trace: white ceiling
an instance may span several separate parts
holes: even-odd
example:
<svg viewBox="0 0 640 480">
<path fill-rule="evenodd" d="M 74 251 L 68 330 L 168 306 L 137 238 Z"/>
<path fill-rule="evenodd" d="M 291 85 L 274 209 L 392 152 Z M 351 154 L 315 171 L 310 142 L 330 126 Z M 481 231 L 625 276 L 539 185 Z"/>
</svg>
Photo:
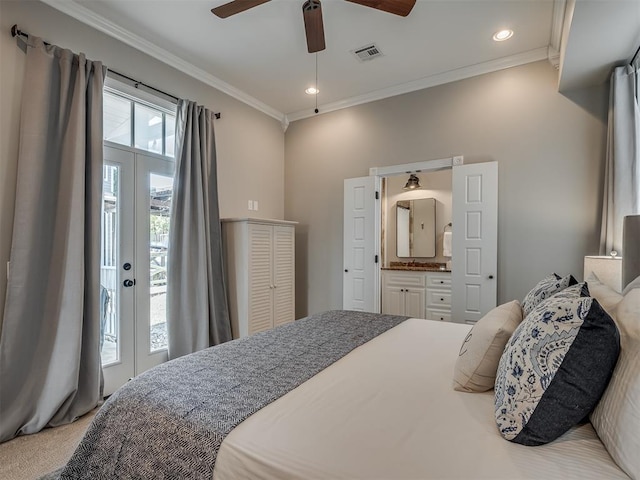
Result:
<svg viewBox="0 0 640 480">
<path fill-rule="evenodd" d="M 324 112 L 546 58 L 549 45 L 558 49 L 565 0 L 418 0 L 408 18 L 400 17 L 341 0 L 322 0 L 322 7 L 327 49 L 318 53 L 319 109 Z M 313 84 L 315 76 L 315 54 L 307 54 L 302 13 L 302 0 L 275 0 L 223 20 L 210 13 L 211 8 L 224 4 L 227 0 L 44 0 L 44 2 L 132 45 L 214 86 L 286 123 L 291 120 L 313 115 L 314 98 L 304 93 L 305 88 Z M 349 52 L 374 41 L 385 55 L 369 62 L 360 62 Z M 503 28 L 511 28 L 516 32 L 509 41 L 498 43 L 492 40 L 493 33 Z"/>
</svg>

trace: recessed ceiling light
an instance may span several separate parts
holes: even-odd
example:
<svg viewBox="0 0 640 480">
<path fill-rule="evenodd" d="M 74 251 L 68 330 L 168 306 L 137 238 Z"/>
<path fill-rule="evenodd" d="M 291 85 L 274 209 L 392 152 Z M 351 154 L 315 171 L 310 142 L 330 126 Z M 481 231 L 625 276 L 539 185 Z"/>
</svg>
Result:
<svg viewBox="0 0 640 480">
<path fill-rule="evenodd" d="M 306 89 L 305 92 L 306 93 L 310 95 L 315 95 L 319 93 L 319 91 L 317 88 L 313 87 L 310 87 Z"/>
<path fill-rule="evenodd" d="M 512 37 L 514 33 L 513 30 L 508 29 L 504 29 L 495 33 L 493 36 L 493 40 L 498 42 L 507 40 Z"/>
</svg>

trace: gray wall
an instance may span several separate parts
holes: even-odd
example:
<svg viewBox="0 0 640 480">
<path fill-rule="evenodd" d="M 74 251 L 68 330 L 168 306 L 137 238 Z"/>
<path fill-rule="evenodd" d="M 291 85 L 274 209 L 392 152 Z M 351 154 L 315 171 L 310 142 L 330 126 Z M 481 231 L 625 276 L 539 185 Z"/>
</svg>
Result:
<svg viewBox="0 0 640 480">
<path fill-rule="evenodd" d="M 297 232 L 297 317 L 327 309 L 340 308 L 342 303 L 343 179 L 368 175 L 368 168 L 464 155 L 466 163 L 499 161 L 499 216 L 498 299 L 500 303 L 516 298 L 521 299 L 536 282 L 550 272 L 570 273 L 581 278 L 583 255 L 598 253 L 600 212 L 606 131 L 606 87 L 572 93 L 570 100 L 557 92 L 557 73 L 548 62 L 543 61 L 309 118 L 291 123 L 285 137 L 285 217 L 300 222 Z"/>
<path fill-rule="evenodd" d="M 216 121 L 216 134 L 220 212 L 223 217 L 248 216 L 263 218 L 284 218 L 284 135 L 280 122 L 170 67 L 39 2 L 26 0 L 18 1 L 4 1 L 0 2 L 0 272 L 0 326 L 4 309 L 6 284 L 5 265 L 9 258 L 12 230 L 18 148 L 18 136 L 25 55 L 16 45 L 16 40 L 10 36 L 10 26 L 16 23 L 23 29 L 58 45 L 86 54 L 88 58 L 102 61 L 107 66 L 174 95 L 190 99 L 222 113 L 222 118 Z M 248 212 L 248 199 L 259 201 L 259 212 Z M 242 189 L 238 188 L 240 181 L 244 184 Z"/>
</svg>

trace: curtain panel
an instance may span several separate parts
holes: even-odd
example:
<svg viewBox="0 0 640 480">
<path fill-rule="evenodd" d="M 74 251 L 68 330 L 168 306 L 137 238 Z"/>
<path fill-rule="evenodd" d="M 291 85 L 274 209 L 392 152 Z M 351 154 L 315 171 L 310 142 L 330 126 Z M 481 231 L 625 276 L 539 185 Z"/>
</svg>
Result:
<svg viewBox="0 0 640 480">
<path fill-rule="evenodd" d="M 46 426 L 55 426 L 70 422 L 93 409 L 101 398 L 102 381 L 99 345 L 100 293 L 100 226 L 102 183 L 102 91 L 106 70 L 100 62 L 87 60 L 84 55 L 44 44 L 38 37 L 30 37 L 27 43 L 26 64 L 21 111 L 20 135 L 14 223 L 10 260 L 11 264 L 0 344 L 0 442 L 20 434 L 34 433 Z"/>
<path fill-rule="evenodd" d="M 605 175 L 600 250 L 600 254 L 607 255 L 612 251 L 624 254 L 622 250 L 622 240 L 623 220 L 625 216 L 640 213 L 640 110 L 638 100 L 638 64 L 621 66 L 614 69 L 611 78 Z"/>
<path fill-rule="evenodd" d="M 223 269 L 221 225 L 219 215 L 213 112 L 188 100 L 179 100 L 176 123 L 176 172 L 174 178 L 167 274 L 167 312 L 169 344 L 169 358 L 173 359 L 232 339 Z"/>
</svg>

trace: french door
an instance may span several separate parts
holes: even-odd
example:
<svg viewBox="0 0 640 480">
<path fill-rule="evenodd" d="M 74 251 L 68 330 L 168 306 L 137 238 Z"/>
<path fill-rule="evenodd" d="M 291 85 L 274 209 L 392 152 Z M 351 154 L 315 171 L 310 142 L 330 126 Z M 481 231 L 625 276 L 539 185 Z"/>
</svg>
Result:
<svg viewBox="0 0 640 480">
<path fill-rule="evenodd" d="M 166 273 L 174 165 L 173 159 L 110 144 L 104 146 L 101 287 L 101 348 L 104 377 L 104 394 L 109 395 L 129 379 L 158 364 L 167 360 L 166 292 L 167 278 Z"/>
</svg>

